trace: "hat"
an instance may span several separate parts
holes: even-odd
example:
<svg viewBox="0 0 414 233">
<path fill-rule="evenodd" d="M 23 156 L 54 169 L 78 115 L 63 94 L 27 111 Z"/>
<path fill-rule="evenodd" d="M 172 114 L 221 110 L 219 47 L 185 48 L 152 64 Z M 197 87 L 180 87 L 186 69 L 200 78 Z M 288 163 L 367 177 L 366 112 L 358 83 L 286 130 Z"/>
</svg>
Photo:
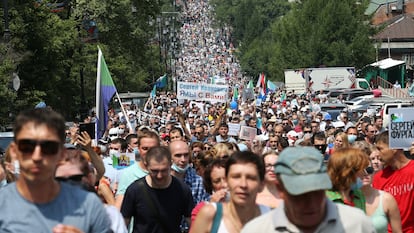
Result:
<svg viewBox="0 0 414 233">
<path fill-rule="evenodd" d="M 312 147 L 302 147 L 289 147 L 283 150 L 279 156 L 278 161 L 275 166 L 275 173 L 279 174 L 285 188 L 290 195 L 298 195 L 318 190 L 327 190 L 332 188 L 332 184 L 329 176 L 326 171 L 326 167 L 324 164 L 324 159 L 321 153 L 316 149 Z"/>
<path fill-rule="evenodd" d="M 297 138 L 299 137 L 299 135 L 296 131 L 292 130 L 291 130 L 287 133 L 287 137 L 290 138 L 294 137 Z"/>
<path fill-rule="evenodd" d="M 267 121 L 273 123 L 277 121 L 277 117 L 274 115 Z"/>
<path fill-rule="evenodd" d="M 111 128 L 108 133 L 109 135 L 109 139 L 110 137 L 111 141 L 117 138 L 118 138 L 119 131 L 117 127 L 115 128 Z"/>
<path fill-rule="evenodd" d="M 325 121 L 332 120 L 332 118 L 330 114 L 328 113 L 327 113 L 324 118 Z"/>
<path fill-rule="evenodd" d="M 338 128 L 345 127 L 345 123 L 341 121 L 335 121 L 337 122 L 332 122 L 332 125 L 336 128 Z"/>
</svg>

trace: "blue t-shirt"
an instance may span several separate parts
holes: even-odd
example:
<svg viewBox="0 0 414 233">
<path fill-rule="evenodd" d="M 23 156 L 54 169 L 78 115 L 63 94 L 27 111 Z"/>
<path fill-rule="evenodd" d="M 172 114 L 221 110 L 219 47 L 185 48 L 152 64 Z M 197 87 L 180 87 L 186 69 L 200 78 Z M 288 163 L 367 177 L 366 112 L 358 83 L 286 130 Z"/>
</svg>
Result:
<svg viewBox="0 0 414 233">
<path fill-rule="evenodd" d="M 94 193 L 87 192 L 76 186 L 61 182 L 61 189 L 57 197 L 49 203 L 41 204 L 35 204 L 25 199 L 18 191 L 15 183 L 10 184 L 0 190 L 0 204 L 1 208 L 0 215 L 0 232 L 26 233 L 27 232 L 51 232 L 54 227 L 59 224 L 70 225 L 76 227 L 86 233 L 103 233 L 112 232 L 110 226 L 110 221 L 102 203 Z"/>
</svg>

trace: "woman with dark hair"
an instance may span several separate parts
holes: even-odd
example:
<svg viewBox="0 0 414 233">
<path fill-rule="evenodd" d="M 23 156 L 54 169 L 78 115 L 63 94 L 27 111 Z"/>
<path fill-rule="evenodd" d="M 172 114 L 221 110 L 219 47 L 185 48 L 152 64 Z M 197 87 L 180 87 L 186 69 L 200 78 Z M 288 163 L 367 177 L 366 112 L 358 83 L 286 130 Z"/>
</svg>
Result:
<svg viewBox="0 0 414 233">
<path fill-rule="evenodd" d="M 206 167 L 204 171 L 203 178 L 203 184 L 206 192 L 210 194 L 210 202 L 222 202 L 227 201 L 229 196 L 227 188 L 227 184 L 225 174 L 225 160 L 219 159 L 213 159 Z M 193 209 L 191 218 L 193 222 L 197 215 L 200 210 L 207 202 L 201 202 Z"/>
<path fill-rule="evenodd" d="M 225 173 L 228 190 L 230 194 L 230 198 L 228 202 L 220 203 L 206 203 L 201 209 L 191 227 L 190 233 L 207 232 L 239 232 L 246 223 L 252 219 L 270 210 L 268 207 L 256 204 L 256 199 L 257 193 L 263 189 L 264 183 L 265 170 L 264 165 L 260 157 L 248 150 L 243 152 L 234 152 L 226 162 L 225 169 Z"/>
<path fill-rule="evenodd" d="M 211 148 L 210 150 L 206 151 L 200 153 L 197 158 L 194 159 L 193 164 L 196 171 L 199 176 L 203 177 L 206 168 L 216 157 L 217 152 L 215 148 Z"/>
<path fill-rule="evenodd" d="M 259 193 L 258 194 L 256 198 L 256 202 L 257 204 L 261 204 L 269 207 L 272 209 L 277 207 L 282 200 L 276 187 L 277 177 L 276 179 L 275 167 L 278 157 L 278 153 L 276 152 L 268 152 L 263 155 L 262 158 L 266 170 L 265 177 L 265 185 L 263 190 Z"/>
</svg>

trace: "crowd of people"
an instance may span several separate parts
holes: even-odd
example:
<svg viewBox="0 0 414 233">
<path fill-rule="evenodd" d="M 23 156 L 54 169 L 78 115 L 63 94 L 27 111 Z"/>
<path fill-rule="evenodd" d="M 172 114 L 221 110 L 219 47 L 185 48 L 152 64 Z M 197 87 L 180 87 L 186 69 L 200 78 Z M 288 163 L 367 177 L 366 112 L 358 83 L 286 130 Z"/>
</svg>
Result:
<svg viewBox="0 0 414 233">
<path fill-rule="evenodd" d="M 61 115 L 48 107 L 42 106 L 20 112 L 14 125 L 14 140 L 7 149 L 0 167 L 0 232 L 87 232 L 219 232 L 223 233 L 256 232 L 414 232 L 414 164 L 401 149 L 390 148 L 388 134 L 381 115 L 369 112 L 359 115 L 344 110 L 335 117 L 321 110 L 320 104 L 330 101 L 325 93 L 298 93 L 279 90 L 261 96 L 259 88 L 254 88 L 252 98 L 247 98 L 242 94 L 231 101 L 214 103 L 203 101 L 178 100 L 175 93 L 159 92 L 140 109 L 133 105 L 122 105 L 125 111 L 117 112 L 110 107 L 105 132 L 102 138 L 96 138 L 81 129 L 79 123 L 67 124 Z M 182 50 L 177 65 L 178 81 L 208 83 L 215 76 L 224 77 L 229 86 L 247 87 L 241 76 L 230 39 L 231 28 L 214 29 L 208 0 L 176 1 L 184 6 L 183 18 L 184 22 L 180 37 Z M 92 113 L 80 123 L 94 123 L 97 119 Z M 242 127 L 250 132 L 247 136 L 241 131 Z M 414 155 L 414 145 L 407 151 Z M 341 95 L 334 101 L 343 102 Z M 230 91 L 229 100 L 234 96 Z"/>
<path fill-rule="evenodd" d="M 240 66 L 235 55 L 235 48 L 231 42 L 231 28 L 226 26 L 220 28 L 214 27 L 214 17 L 211 5 L 206 1 L 186 1 L 183 13 L 181 17 L 184 21 L 179 34 L 179 39 L 181 43 L 181 50 L 176 63 L 176 75 L 178 81 L 205 83 L 213 83 L 219 79 L 224 78 L 229 85 L 242 84 L 242 75 L 240 71 Z"/>
<path fill-rule="evenodd" d="M 14 128 L 15 139 L 9 146 L 0 174 L 5 183 L 0 190 L 0 203 L 2 207 L 0 226 L 2 232 L 25 232 L 33 229 L 48 232 L 128 232 L 162 232 L 287 232 L 413 232 L 413 162 L 406 157 L 403 150 L 389 148 L 388 132 L 375 133 L 374 141 L 358 136 L 356 140 L 348 140 L 350 135 L 337 128 L 335 135 L 346 135 L 335 137 L 335 146 L 329 149 L 325 133 L 316 125 L 306 124 L 299 128 L 310 138 L 299 138 L 300 142 L 290 146 L 282 123 L 274 123 L 274 130 L 270 131 L 263 148 L 254 149 L 255 145 L 244 142 L 228 135 L 228 126 L 222 115 L 212 117 L 218 122 L 205 133 L 203 126 L 196 122 L 195 131 L 186 136 L 183 129 L 190 119 L 177 115 L 183 125 L 177 122 L 167 122 L 163 135 L 147 126 L 136 126 L 137 133 L 130 133 L 128 128 L 123 129 L 123 134 L 111 135 L 107 143 L 101 138 L 99 146 L 92 146 L 93 140 L 87 132 L 76 132 L 77 125 L 66 126 L 62 115 L 47 107 L 26 110 L 18 115 Z M 132 154 L 134 161 L 124 168 L 115 167 L 113 154 Z M 112 118 L 112 125 L 119 130 L 125 124 Z M 349 132 L 355 126 L 350 126 L 344 131 Z M 362 133 L 358 126 L 355 134 Z M 281 132 L 275 132 L 279 125 Z M 414 152 L 414 145 L 409 149 Z"/>
</svg>

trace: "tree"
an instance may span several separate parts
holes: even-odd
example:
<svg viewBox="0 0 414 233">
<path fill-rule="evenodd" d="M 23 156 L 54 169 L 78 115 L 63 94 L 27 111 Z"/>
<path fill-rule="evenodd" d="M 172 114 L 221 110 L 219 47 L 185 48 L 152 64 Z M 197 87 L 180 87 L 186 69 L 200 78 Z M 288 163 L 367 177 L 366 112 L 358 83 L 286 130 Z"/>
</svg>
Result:
<svg viewBox="0 0 414 233">
<path fill-rule="evenodd" d="M 95 100 L 97 48 L 98 43 L 103 50 L 113 78 L 119 92 L 128 91 L 148 91 L 152 88 L 148 84 L 152 74 L 160 74 L 158 62 L 159 58 L 154 48 L 157 44 L 151 43 L 155 30 L 149 23 L 149 19 L 154 18 L 159 14 L 162 2 L 158 1 L 134 0 L 111 1 L 107 0 L 84 0 L 68 1 L 57 11 L 55 1 L 49 0 L 37 0 L 17 1 L 9 0 L 9 12 L 11 39 L 8 43 L 0 43 L 0 100 L 4 103 L 14 103 L 0 106 L 0 124 L 6 124 L 12 120 L 8 118 L 10 110 L 15 114 L 22 109 L 35 106 L 38 102 L 43 101 L 48 105 L 60 112 L 69 120 L 73 120 L 78 113 L 81 105 L 86 104 L 86 108 L 93 108 Z M 12 72 L 18 72 L 22 83 L 18 92 L 13 92 L 9 87 Z M 94 37 L 86 30 L 87 22 L 97 25 L 98 37 Z M 81 77 L 83 77 L 85 98 L 81 97 Z M 1 23 L 0 29 L 4 29 Z M 0 15 L 3 19 L 2 10 Z"/>
<path fill-rule="evenodd" d="M 368 24 L 369 19 L 363 14 L 369 1 L 359 1 L 359 5 L 353 0 L 336 1 L 332 0 L 308 0 L 290 4 L 285 1 L 265 1 L 236 0 L 215 1 L 217 19 L 229 24 L 233 27 L 238 47 L 238 54 L 242 69 L 247 74 L 254 77 L 259 73 L 264 72 L 270 79 L 283 81 L 283 70 L 290 68 L 298 68 L 328 66 L 354 66 L 359 68 L 373 60 L 375 52 L 370 36 L 374 33 Z M 224 15 L 227 10 L 228 16 Z"/>
</svg>

